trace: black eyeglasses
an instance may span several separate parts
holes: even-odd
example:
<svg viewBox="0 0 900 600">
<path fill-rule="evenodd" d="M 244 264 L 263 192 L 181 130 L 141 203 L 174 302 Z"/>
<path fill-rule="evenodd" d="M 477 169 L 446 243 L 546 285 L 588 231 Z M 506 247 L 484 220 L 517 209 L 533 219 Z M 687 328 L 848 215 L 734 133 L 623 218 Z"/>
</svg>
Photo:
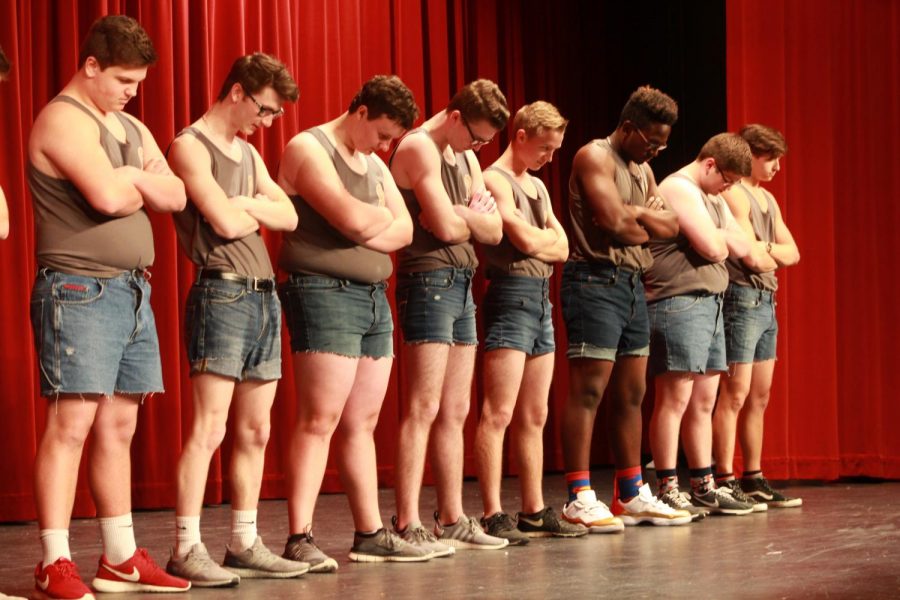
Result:
<svg viewBox="0 0 900 600">
<path fill-rule="evenodd" d="M 467 130 L 472 140 L 473 147 L 486 145 L 492 142 L 494 136 L 492 135 L 489 139 L 484 139 L 477 137 L 470 127 L 466 119 L 463 117 L 461 119 Z"/>
<path fill-rule="evenodd" d="M 263 105 L 253 97 L 249 92 L 244 95 L 248 98 L 257 106 L 258 110 L 257 116 L 264 118 L 271 116 L 273 120 L 284 116 L 284 109 L 282 108 L 276 109 Z"/>
<path fill-rule="evenodd" d="M 640 129 L 635 126 L 634 129 L 639 135 L 650 151 L 661 152 L 667 148 L 667 144 L 660 144 L 656 142 L 651 142 Z"/>
<path fill-rule="evenodd" d="M 724 184 L 728 187 L 732 186 L 740 182 L 741 178 L 740 176 L 733 180 L 729 180 L 726 176 L 723 170 L 722 170 L 716 165 L 715 167 L 717 171 L 722 179 Z"/>
</svg>

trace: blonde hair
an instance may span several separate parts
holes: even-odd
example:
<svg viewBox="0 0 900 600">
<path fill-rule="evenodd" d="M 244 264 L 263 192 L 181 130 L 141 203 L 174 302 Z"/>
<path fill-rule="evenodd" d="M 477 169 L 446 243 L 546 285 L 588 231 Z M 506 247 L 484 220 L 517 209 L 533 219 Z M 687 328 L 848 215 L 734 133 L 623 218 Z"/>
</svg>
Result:
<svg viewBox="0 0 900 600">
<path fill-rule="evenodd" d="M 513 120 L 513 131 L 524 130 L 529 138 L 539 135 L 548 130 L 564 132 L 569 121 L 563 117 L 554 105 L 545 101 L 537 101 L 521 107 L 517 112 Z"/>
</svg>

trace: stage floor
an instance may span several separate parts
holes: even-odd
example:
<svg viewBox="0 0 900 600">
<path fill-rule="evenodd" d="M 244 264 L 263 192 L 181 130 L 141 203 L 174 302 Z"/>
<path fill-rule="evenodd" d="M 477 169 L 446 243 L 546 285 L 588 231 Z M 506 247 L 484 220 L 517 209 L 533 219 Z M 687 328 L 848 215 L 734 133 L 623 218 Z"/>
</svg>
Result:
<svg viewBox="0 0 900 600">
<path fill-rule="evenodd" d="M 179 595 L 139 594 L 117 595 L 125 600 L 198 597 L 275 600 L 300 597 L 422 599 L 433 595 L 440 598 L 732 598 L 887 598 L 900 596 L 900 482 L 794 485 L 789 492 L 804 497 L 802 508 L 772 510 L 743 517 L 714 517 L 682 527 L 630 527 L 622 534 L 591 535 L 584 538 L 533 540 L 529 545 L 497 551 L 459 551 L 455 557 L 418 564 L 352 564 L 345 558 L 352 542 L 352 524 L 344 495 L 324 495 L 319 500 L 314 532 L 321 548 L 340 562 L 337 574 L 309 575 L 292 581 L 246 580 L 237 588 L 224 590 L 198 590 Z M 33 588 L 32 571 L 40 556 L 37 526 L 33 523 L 0 526 L 0 592 L 27 597 Z M 164 566 L 173 537 L 173 512 L 154 511 L 135 514 L 137 538 Z M 92 579 L 100 552 L 99 531 L 93 519 L 76 520 L 71 528 L 73 556 L 86 580 Z M 260 504 L 260 533 L 271 549 L 281 551 L 285 540 L 286 506 L 284 501 L 266 501 Z M 231 521 L 228 506 L 205 508 L 203 519 L 204 541 L 217 559 L 223 553 Z M 559 510 L 565 498 L 564 479 L 558 474 L 544 479 L 545 500 Z M 465 506 L 470 515 L 482 515 L 476 481 L 465 482 Z M 503 484 L 505 509 L 512 514 L 518 510 L 517 480 L 507 478 Z M 594 485 L 606 501 L 610 493 L 611 470 L 594 471 Z M 429 523 L 435 492 L 427 487 L 423 494 L 422 522 Z M 394 501 L 392 490 L 381 490 L 382 513 L 388 525 Z"/>
</svg>

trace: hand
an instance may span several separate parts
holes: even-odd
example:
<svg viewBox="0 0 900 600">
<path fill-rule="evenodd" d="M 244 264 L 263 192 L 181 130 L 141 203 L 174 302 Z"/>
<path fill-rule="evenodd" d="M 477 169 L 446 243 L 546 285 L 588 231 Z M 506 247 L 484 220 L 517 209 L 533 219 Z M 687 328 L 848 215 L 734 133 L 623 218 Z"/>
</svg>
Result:
<svg viewBox="0 0 900 600">
<path fill-rule="evenodd" d="M 665 209 L 664 199 L 660 196 L 650 196 L 645 203 L 645 208 L 649 211 L 661 211 Z"/>
<path fill-rule="evenodd" d="M 490 192 L 487 189 L 483 188 L 474 193 L 470 199 L 468 207 L 475 212 L 486 214 L 493 214 L 496 210 L 496 204 Z"/>
<path fill-rule="evenodd" d="M 144 163 L 143 171 L 151 174 L 160 175 L 173 175 L 166 161 L 162 158 L 153 158 Z"/>
<path fill-rule="evenodd" d="M 418 222 L 424 229 L 430 233 L 433 233 L 425 217 L 424 212 L 420 212 L 418 216 Z"/>
<path fill-rule="evenodd" d="M 265 194 L 261 193 L 257 193 L 256 195 L 255 193 L 254 199 L 261 201 L 271 201 L 271 198 L 269 197 Z"/>
</svg>

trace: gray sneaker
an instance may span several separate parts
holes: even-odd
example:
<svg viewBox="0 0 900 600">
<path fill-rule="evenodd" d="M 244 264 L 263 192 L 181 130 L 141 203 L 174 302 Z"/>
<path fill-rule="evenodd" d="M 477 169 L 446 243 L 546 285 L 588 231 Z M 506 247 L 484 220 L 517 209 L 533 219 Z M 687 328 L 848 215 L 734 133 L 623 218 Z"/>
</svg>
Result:
<svg viewBox="0 0 900 600">
<path fill-rule="evenodd" d="M 237 586 L 241 578 L 236 574 L 225 569 L 214 561 L 209 554 L 206 546 L 202 543 L 198 543 L 191 547 L 188 553 L 182 557 L 176 557 L 173 553 L 165 568 L 169 574 L 189 580 L 193 587 L 230 587 Z"/>
<path fill-rule="evenodd" d="M 361 534 L 357 531 L 354 535 L 354 543 L 349 554 L 349 560 L 357 562 L 424 562 L 430 560 L 432 556 L 430 552 L 422 547 L 413 545 L 404 541 L 401 537 L 383 527 L 372 534 Z"/>
<path fill-rule="evenodd" d="M 768 506 L 765 502 L 760 502 L 746 494 L 743 490 L 740 482 L 736 479 L 732 479 L 722 483 L 722 487 L 728 487 L 731 491 L 732 497 L 741 502 L 747 503 L 751 505 L 754 512 L 764 512 L 768 510 Z"/>
<path fill-rule="evenodd" d="M 698 521 L 704 519 L 710 512 L 707 508 L 702 508 L 691 503 L 689 499 L 684 496 L 676 486 L 664 492 L 660 492 L 657 497 L 663 503 L 676 510 L 683 510 L 690 513 L 693 521 Z"/>
<path fill-rule="evenodd" d="M 508 545 L 508 540 L 488 535 L 479 525 L 476 519 L 461 515 L 456 522 L 450 525 L 442 525 L 439 520 L 438 513 L 434 512 L 435 524 L 434 533 L 439 541 L 456 548 L 467 549 L 490 550 L 502 549 Z"/>
<path fill-rule="evenodd" d="M 418 522 L 411 523 L 401 532 L 397 527 L 398 517 L 393 515 L 392 520 L 393 531 L 409 544 L 421 548 L 429 553 L 432 558 L 450 557 L 455 553 L 455 548 L 439 542 L 436 537 Z"/>
<path fill-rule="evenodd" d="M 529 543 L 529 538 L 524 532 L 519 530 L 511 517 L 507 513 L 499 512 L 487 517 L 481 518 L 481 524 L 483 528 L 488 535 L 508 540 L 510 546 L 519 545 L 525 545 Z"/>
<path fill-rule="evenodd" d="M 581 524 L 575 524 L 559 518 L 552 508 L 548 506 L 534 514 L 518 513 L 516 517 L 519 530 L 529 537 L 579 537 L 588 534 L 589 529 Z"/>
<path fill-rule="evenodd" d="M 746 515 L 753 512 L 753 507 L 749 503 L 741 502 L 732 496 L 732 489 L 727 487 L 721 488 L 711 487 L 704 493 L 700 494 L 693 490 L 691 492 L 691 500 L 692 504 L 709 509 L 711 513 L 727 515 Z"/>
<path fill-rule="evenodd" d="M 271 552 L 263 543 L 261 537 L 257 537 L 252 546 L 241 552 L 234 553 L 227 545 L 223 566 L 228 570 L 245 578 L 273 578 L 277 579 L 298 577 L 308 572 L 310 568 L 309 564 L 279 557 Z"/>
<path fill-rule="evenodd" d="M 335 572 L 338 568 L 337 562 L 319 549 L 316 545 L 310 528 L 307 528 L 304 533 L 291 535 L 287 541 L 283 555 L 283 558 L 290 560 L 309 564 L 309 573 L 328 573 Z"/>
</svg>

